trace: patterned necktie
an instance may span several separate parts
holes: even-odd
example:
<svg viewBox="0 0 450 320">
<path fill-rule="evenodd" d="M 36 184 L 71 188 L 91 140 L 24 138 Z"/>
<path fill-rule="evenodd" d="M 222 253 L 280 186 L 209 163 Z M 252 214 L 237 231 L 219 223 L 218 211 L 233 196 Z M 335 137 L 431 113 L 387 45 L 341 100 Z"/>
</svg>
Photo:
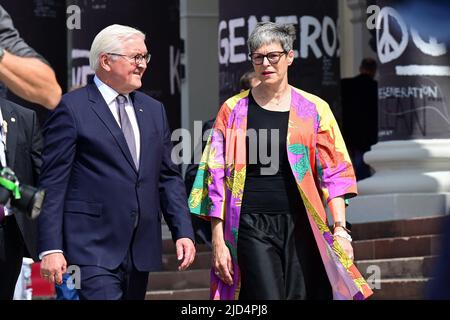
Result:
<svg viewBox="0 0 450 320">
<path fill-rule="evenodd" d="M 129 149 L 134 163 L 136 168 L 139 169 L 139 163 L 137 158 L 136 143 L 134 134 L 129 117 L 128 116 L 125 109 L 125 106 L 127 99 L 124 95 L 119 94 L 116 99 L 118 107 L 119 122 Z"/>
</svg>

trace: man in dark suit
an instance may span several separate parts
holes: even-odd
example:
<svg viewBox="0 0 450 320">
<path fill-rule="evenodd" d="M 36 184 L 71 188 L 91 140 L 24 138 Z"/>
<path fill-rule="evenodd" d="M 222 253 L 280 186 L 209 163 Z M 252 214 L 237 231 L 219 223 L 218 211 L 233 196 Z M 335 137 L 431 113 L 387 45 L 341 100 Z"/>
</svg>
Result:
<svg viewBox="0 0 450 320">
<path fill-rule="evenodd" d="M 371 58 L 366 58 L 362 60 L 360 67 L 360 74 L 355 77 L 341 80 L 341 91 L 343 111 L 343 133 L 347 148 L 351 157 L 356 174 L 357 180 L 361 180 L 370 176 L 371 172 L 370 168 L 363 160 L 363 156 L 365 152 L 369 151 L 371 146 L 378 142 L 378 87 L 377 82 L 374 78 L 377 70 L 377 64 L 375 60 Z"/>
<path fill-rule="evenodd" d="M 150 59 L 145 43 L 145 35 L 136 29 L 119 25 L 112 25 L 102 30 L 94 39 L 90 53 L 90 64 L 96 75 L 93 83 L 64 95 L 61 102 L 46 123 L 44 131 L 45 144 L 43 154 L 43 163 L 40 184 L 48 192 L 39 219 L 39 244 L 41 261 L 41 276 L 50 281 L 60 283 L 62 275 L 67 270 L 67 263 L 77 265 L 80 269 L 81 282 L 78 292 L 81 299 L 144 299 L 147 286 L 148 272 L 160 269 L 162 262 L 161 218 L 160 208 L 172 233 L 180 263 L 179 269 L 184 270 L 192 263 L 195 255 L 194 238 L 183 181 L 178 168 L 171 159 L 172 146 L 169 127 L 163 104 L 136 90 L 141 87 L 141 79 Z"/>
<path fill-rule="evenodd" d="M 0 158 L 2 167 L 8 166 L 14 171 L 21 184 L 33 185 L 37 183 L 41 162 L 42 140 L 35 112 L 20 106 L 0 97 L 0 119 L 1 129 Z M 15 208 L 8 205 L 0 207 L 0 300 L 9 300 L 13 298 L 15 286 L 22 264 L 22 257 L 28 257 L 37 260 L 36 240 L 37 234 L 37 227 L 35 223 Z"/>
</svg>

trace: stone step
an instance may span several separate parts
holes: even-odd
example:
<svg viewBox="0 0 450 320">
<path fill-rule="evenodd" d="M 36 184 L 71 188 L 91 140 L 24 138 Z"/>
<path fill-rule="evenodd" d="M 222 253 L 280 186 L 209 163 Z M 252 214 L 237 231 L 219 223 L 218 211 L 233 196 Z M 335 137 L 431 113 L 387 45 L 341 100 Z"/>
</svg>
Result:
<svg viewBox="0 0 450 320">
<path fill-rule="evenodd" d="M 371 277 L 379 269 L 381 279 L 379 283 L 381 289 L 374 288 L 373 300 L 406 299 L 422 299 L 424 295 L 424 289 L 431 276 L 432 268 L 439 250 L 440 240 L 440 227 L 446 217 L 438 216 L 434 217 L 416 218 L 407 220 L 354 224 L 352 229 L 353 243 L 358 268 L 366 279 Z M 163 262 L 165 271 L 150 274 L 148 291 L 145 299 L 158 300 L 209 300 L 209 275 L 211 263 L 211 251 L 208 245 L 197 245 L 197 254 L 196 259 L 188 271 L 176 271 L 178 264 L 175 253 L 175 247 L 171 239 L 163 239 Z"/>
<path fill-rule="evenodd" d="M 209 300 L 210 292 L 209 288 L 193 288 L 195 289 L 175 290 L 169 290 L 151 291 L 147 291 L 145 300 Z"/>
<path fill-rule="evenodd" d="M 379 284 L 379 290 L 375 286 L 373 289 L 375 294 L 369 299 L 374 300 L 419 300 L 425 298 L 425 289 L 427 284 L 430 279 L 428 278 L 417 278 L 397 279 L 382 279 Z M 209 287 L 197 288 L 193 287 L 188 289 L 164 290 L 155 290 L 147 291 L 146 296 L 146 300 L 209 300 Z"/>
<path fill-rule="evenodd" d="M 167 271 L 150 273 L 149 277 L 148 286 L 148 290 L 152 291 L 165 290 L 181 290 L 193 288 L 209 288 L 210 282 L 210 270 L 205 269 L 201 270 L 173 271 Z"/>
<path fill-rule="evenodd" d="M 380 289 L 376 287 L 377 283 L 369 280 L 369 284 L 374 285 L 374 295 L 372 299 L 377 300 L 418 299 L 423 299 L 425 287 L 430 278 L 431 270 L 430 266 L 436 257 L 434 256 L 417 257 L 398 259 L 384 259 L 357 261 L 356 264 L 366 279 L 375 273 L 368 268 L 370 264 L 379 266 L 381 272 Z M 159 272 L 150 274 L 149 281 L 149 291 L 147 292 L 146 299 L 157 300 L 205 300 L 209 299 L 209 270 L 190 270 L 192 271 L 174 272 Z"/>
<path fill-rule="evenodd" d="M 176 254 L 176 250 L 174 242 L 173 243 L 172 239 L 163 239 L 162 242 L 162 250 L 163 254 Z M 196 252 L 203 252 L 210 251 L 211 249 L 208 245 L 204 244 L 196 244 Z"/>
<path fill-rule="evenodd" d="M 195 259 L 193 263 L 189 268 L 189 270 L 206 269 L 210 269 L 212 262 L 211 252 L 203 251 L 205 252 L 197 252 Z M 163 271 L 176 271 L 179 264 L 177 258 L 175 254 L 163 254 Z"/>
<path fill-rule="evenodd" d="M 167 225 L 162 225 L 162 239 L 171 239 L 171 233 Z"/>
<path fill-rule="evenodd" d="M 353 246 L 356 260 L 381 259 L 392 258 L 425 256 L 436 255 L 439 253 L 439 249 L 441 237 L 440 235 L 425 235 L 421 236 L 399 237 L 354 241 Z"/>
<path fill-rule="evenodd" d="M 430 217 L 425 217 L 413 218 L 405 220 L 386 221 L 357 224 L 353 224 L 352 229 L 352 236 L 354 240 L 362 240 L 383 238 L 400 237 L 436 234 L 442 233 L 441 228 L 447 216 L 432 216 Z"/>
<path fill-rule="evenodd" d="M 425 256 L 423 257 L 393 258 L 389 259 L 360 260 L 355 262 L 358 269 L 362 274 L 365 279 L 369 280 L 379 276 L 380 279 L 419 278 L 427 278 L 432 276 L 433 266 L 437 258 L 436 256 Z"/>
<path fill-rule="evenodd" d="M 382 279 L 383 278 L 421 277 L 419 276 L 430 277 L 432 274 L 434 263 L 436 262 L 437 256 L 421 256 L 417 257 L 410 257 L 394 258 L 380 259 L 358 260 L 355 263 L 362 274 L 367 277 L 374 273 L 373 268 L 377 266 L 380 270 Z M 211 252 L 201 252 L 196 255 L 194 263 L 190 266 L 189 270 L 209 270 L 211 267 Z M 163 260 L 164 271 L 173 271 L 177 272 L 178 263 L 175 255 L 164 255 Z"/>
<path fill-rule="evenodd" d="M 372 259 L 360 259 L 356 261 L 358 266 L 363 270 L 372 265 L 379 265 L 383 274 L 389 275 L 389 272 L 398 272 L 395 270 L 401 270 L 399 274 L 404 274 L 407 276 L 414 276 L 417 272 L 422 271 L 425 276 L 429 276 L 436 257 L 431 255 L 429 256 L 405 257 L 398 258 Z M 211 258 L 212 260 L 211 252 L 204 251 L 206 252 L 197 252 L 196 257 L 193 263 L 189 268 L 189 270 L 210 269 L 212 264 Z M 163 257 L 163 271 L 177 271 L 178 265 L 178 261 L 175 254 L 165 254 Z M 357 258 L 365 256 L 359 250 L 359 245 L 357 243 L 355 251 Z M 408 267 L 413 269 L 410 270 L 418 270 L 410 274 L 405 274 L 406 269 Z M 438 249 L 433 249 L 434 253 L 438 252 Z"/>
<path fill-rule="evenodd" d="M 380 281 L 380 289 L 373 288 L 374 293 L 370 300 L 421 300 L 425 298 L 425 292 L 426 286 L 430 279 L 428 278 L 411 278 L 407 279 L 386 279 Z"/>
</svg>

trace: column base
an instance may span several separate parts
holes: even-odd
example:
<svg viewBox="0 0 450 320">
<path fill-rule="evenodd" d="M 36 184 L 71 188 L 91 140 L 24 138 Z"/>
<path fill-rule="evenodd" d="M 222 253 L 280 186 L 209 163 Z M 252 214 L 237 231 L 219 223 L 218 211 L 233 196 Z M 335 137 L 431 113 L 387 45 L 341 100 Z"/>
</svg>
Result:
<svg viewBox="0 0 450 320">
<path fill-rule="evenodd" d="M 445 215 L 450 213 L 450 193 L 411 193 L 405 194 L 397 193 L 395 194 L 385 194 L 363 195 L 350 200 L 350 204 L 347 208 L 346 213 L 347 220 L 351 223 L 359 223 L 383 221 L 409 219 L 409 218 L 420 217 Z"/>
<path fill-rule="evenodd" d="M 353 223 L 406 219 L 416 217 L 446 215 L 450 213 L 450 139 L 431 139 L 427 140 L 412 140 L 380 142 L 373 146 L 364 156 L 364 161 L 376 170 L 373 176 L 358 182 L 358 196 L 350 201 L 350 205 L 346 210 L 349 221 Z"/>
</svg>

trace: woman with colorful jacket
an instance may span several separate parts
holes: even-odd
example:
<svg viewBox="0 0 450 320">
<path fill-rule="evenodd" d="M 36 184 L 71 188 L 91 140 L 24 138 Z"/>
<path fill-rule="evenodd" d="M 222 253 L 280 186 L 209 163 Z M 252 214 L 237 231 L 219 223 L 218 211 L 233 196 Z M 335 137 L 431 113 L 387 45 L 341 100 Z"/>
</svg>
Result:
<svg viewBox="0 0 450 320">
<path fill-rule="evenodd" d="M 211 298 L 224 300 L 237 299 L 365 299 L 373 293 L 353 263 L 353 251 L 350 237 L 345 227 L 345 214 L 346 200 L 357 194 L 354 172 L 336 121 L 327 103 L 318 97 L 293 87 L 288 84 L 288 69 L 294 59 L 293 45 L 295 30 L 293 26 L 264 22 L 258 24 L 248 39 L 250 57 L 261 84 L 229 99 L 221 107 L 201 160 L 189 201 L 191 212 L 211 220 L 212 229 L 213 263 L 211 274 Z M 334 224 L 329 229 L 325 207 L 330 209 Z"/>
</svg>

